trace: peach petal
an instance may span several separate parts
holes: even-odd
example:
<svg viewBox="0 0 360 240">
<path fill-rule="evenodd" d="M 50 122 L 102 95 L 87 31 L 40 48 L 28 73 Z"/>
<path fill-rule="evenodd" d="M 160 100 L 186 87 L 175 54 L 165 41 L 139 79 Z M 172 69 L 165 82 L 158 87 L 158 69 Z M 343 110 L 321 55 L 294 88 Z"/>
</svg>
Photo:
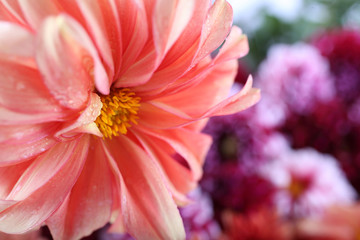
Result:
<svg viewBox="0 0 360 240">
<path fill-rule="evenodd" d="M 159 164 L 159 168 L 163 176 L 165 183 L 167 187 L 171 193 L 174 199 L 177 204 L 183 206 L 191 202 L 187 197 L 186 193 L 195 188 L 197 184 L 197 182 L 190 170 L 181 164 L 173 158 L 175 151 L 164 142 L 158 139 L 151 136 L 147 136 L 146 134 L 136 134 L 136 136 L 139 140 L 147 153 L 153 158 L 154 162 Z"/>
<path fill-rule="evenodd" d="M 54 123 L 46 123 L 26 125 L 4 126 L 0 126 L 0 133 L 1 131 L 0 139 L 0 143 L 8 144 L 12 145 L 17 144 L 21 144 L 23 143 L 36 141 L 48 136 L 53 135 L 59 126 L 59 124 Z"/>
<path fill-rule="evenodd" d="M 158 101 L 177 108 L 191 116 L 195 116 L 199 113 L 199 109 L 208 109 L 213 106 L 222 101 L 228 96 L 234 80 L 235 76 L 237 72 L 237 64 L 238 64 L 236 60 L 232 60 L 216 65 L 206 77 L 197 84 L 184 90 L 166 97 L 155 99 Z"/>
<path fill-rule="evenodd" d="M 59 143 L 47 152 L 37 157 L 24 172 L 15 185 L 10 193 L 6 198 L 9 199 L 20 201 L 25 199 L 35 191 L 45 185 L 49 180 L 53 178 L 55 174 L 59 172 L 64 166 L 67 160 L 71 158 L 72 153 L 77 149 L 75 149 L 77 142 L 75 141 L 70 144 L 65 144 Z M 61 150 L 60 145 L 64 145 Z"/>
<path fill-rule="evenodd" d="M 156 2 L 155 7 L 153 15 L 153 36 L 156 50 L 160 56 L 164 56 L 169 49 L 174 43 L 178 38 L 191 19 L 194 9 L 195 5 L 193 1 L 183 0 L 160 0 Z"/>
<path fill-rule="evenodd" d="M 208 8 L 210 4 L 208 0 L 200 0 L 193 3 L 190 0 L 186 3 L 196 4 L 191 8 L 193 9 L 191 17 L 189 21 L 190 22 L 182 32 L 176 34 L 180 34 L 177 39 L 169 50 L 166 50 L 167 53 L 161 64 L 148 82 L 140 86 L 136 87 L 136 91 L 141 92 L 145 92 L 152 91 L 163 88 L 184 74 L 193 67 L 192 63 L 199 46 L 199 37 L 201 32 L 202 24 L 207 12 L 203 10 Z M 167 81 L 162 80 L 167 78 Z"/>
<path fill-rule="evenodd" d="M 15 145 L 1 144 L 0 147 L 0 167 L 7 166 L 19 163 L 31 158 L 37 156 L 55 145 L 57 141 L 50 137 L 46 137 L 34 142 L 19 144 Z"/>
<path fill-rule="evenodd" d="M 37 62 L 40 70 L 44 75 L 44 80 L 45 84 L 56 99 L 64 106 L 73 109 L 82 108 L 87 101 L 89 96 L 89 91 L 93 90 L 93 79 L 98 90 L 104 94 L 108 94 L 110 90 L 109 85 L 109 81 L 95 48 L 85 30 L 73 19 L 66 15 L 60 15 L 57 17 L 50 17 L 45 20 L 40 30 L 38 37 L 38 43 Z"/>
<path fill-rule="evenodd" d="M 160 71 L 171 66 L 171 68 L 177 68 L 178 64 L 182 63 L 177 61 L 179 58 L 186 59 L 185 64 L 189 67 L 193 59 L 198 47 L 199 43 L 199 39 L 204 21 L 208 11 L 203 11 L 209 8 L 210 4 L 210 0 L 199 0 L 192 3 L 196 5 L 194 5 L 191 18 L 189 21 L 189 23 L 183 31 L 177 40 L 166 55 L 164 59 L 158 69 Z M 188 63 L 188 58 L 191 58 L 190 63 Z M 182 70 L 185 72 L 186 68 Z"/>
<path fill-rule="evenodd" d="M 32 162 L 31 160 L 22 163 L 10 166 L 2 167 L 0 167 L 0 183 L 1 181 L 0 190 L 0 199 L 6 199 L 18 180 L 27 168 Z"/>
<path fill-rule="evenodd" d="M 110 0 L 90 1 L 85 1 L 79 0 L 77 3 L 85 19 L 86 24 L 87 28 L 91 35 L 91 37 L 99 50 L 100 55 L 105 62 L 110 71 L 109 78 L 109 85 L 111 85 L 111 81 L 118 73 L 121 62 L 122 45 L 121 38 L 121 33 L 119 17 L 116 10 L 116 6 L 115 1 Z"/>
<path fill-rule="evenodd" d="M 231 28 L 233 15 L 232 9 L 229 3 L 224 0 L 216 0 L 209 10 L 208 15 L 204 24 L 201 36 L 200 43 L 200 47 L 197 53 L 197 57 L 194 59 L 193 64 L 197 63 L 203 58 L 208 55 L 218 47 L 220 46 L 223 41 L 229 33 Z"/>
<path fill-rule="evenodd" d="M 4 210 L 17 203 L 17 201 L 8 200 L 4 200 L 0 199 L 0 213 Z"/>
<path fill-rule="evenodd" d="M 144 128 L 141 128 L 141 131 L 149 135 L 164 141 L 168 144 L 179 154 L 186 160 L 192 172 L 193 178 L 198 181 L 202 175 L 202 167 L 205 156 L 210 146 L 212 141 L 210 136 L 180 128 L 178 129 L 156 130 L 150 131 Z"/>
<path fill-rule="evenodd" d="M 7 200 L 13 204 L 0 212 L 0 231 L 7 233 L 16 234 L 23 233 L 39 226 L 52 214 L 65 199 L 67 195 L 70 191 L 79 175 L 83 166 L 87 152 L 89 141 L 89 137 L 83 137 L 77 141 L 60 143 L 54 147 L 33 163 L 37 162 L 39 169 L 43 168 L 42 174 L 46 177 L 53 176 L 39 188 L 30 185 L 24 190 L 19 189 L 19 193 L 15 193 L 16 187 L 13 194 L 18 198 L 20 198 L 31 193 L 25 200 L 15 202 L 12 200 Z M 52 165 L 51 161 L 57 161 L 62 167 L 56 172 L 46 166 L 48 164 Z M 26 183 L 28 184 L 33 181 L 41 181 L 41 173 L 36 172 L 32 174 L 40 174 L 38 179 L 29 179 Z M 72 149 L 70 153 L 63 152 L 63 149 Z M 44 167 L 41 167 L 41 162 L 46 162 Z"/>
<path fill-rule="evenodd" d="M 7 109 L 22 113 L 33 113 L 31 114 L 54 112 L 61 113 L 61 108 L 51 96 L 47 89 L 43 84 L 39 72 L 34 69 L 12 62 L 8 62 L 0 59 L 0 105 L 7 108 Z"/>
<path fill-rule="evenodd" d="M 108 162 L 104 160 L 106 156 L 101 146 L 100 140 L 95 139 L 91 139 L 91 145 L 98 146 L 94 148 L 90 148 L 83 170 L 67 199 L 57 211 L 46 221 L 54 239 L 63 239 L 74 240 L 79 239 L 90 234 L 95 230 L 105 225 L 108 221 L 110 217 L 112 208 L 112 201 L 113 197 L 112 192 L 112 177 Z"/>
<path fill-rule="evenodd" d="M 94 122 L 96 119 L 100 114 L 101 113 L 102 103 L 99 96 L 95 93 L 91 93 L 90 96 L 90 100 L 87 107 L 81 114 L 74 122 L 70 122 L 62 129 L 55 134 L 55 137 L 61 138 L 65 138 L 74 136 L 76 134 L 84 132 L 91 133 L 97 136 L 103 137 L 102 136 L 102 135 Z"/>
<path fill-rule="evenodd" d="M 250 75 L 245 85 L 241 91 L 222 102 L 220 103 L 208 110 L 205 116 L 219 116 L 233 114 L 241 111 L 252 106 L 260 100 L 260 90 L 255 88 L 252 88 L 252 83 L 253 81 L 251 76 Z"/>
<path fill-rule="evenodd" d="M 35 37 L 31 33 L 31 32 L 24 28 L 16 24 L 9 22 L 0 22 L 0 50 L 1 58 L 6 58 L 6 60 L 15 60 L 17 61 L 23 58 L 29 58 L 34 57 L 35 51 Z"/>
<path fill-rule="evenodd" d="M 0 231 L 0 239 L 9 240 L 47 240 L 41 236 L 41 231 L 39 230 L 34 230 L 23 234 L 11 234 L 1 233 Z"/>
<path fill-rule="evenodd" d="M 139 125 L 150 128 L 164 129 L 176 127 L 185 125 L 191 122 L 197 120 L 194 120 L 188 115 L 180 110 L 170 106 L 171 105 L 167 105 L 157 102 L 152 101 L 150 102 L 142 102 L 138 115 L 139 117 L 138 121 Z M 163 121 L 158 121 L 159 118 Z"/>
<path fill-rule="evenodd" d="M 0 3 L 0 4 L 2 11 L 0 12 L 2 17 L 4 17 L 5 20 L 20 24 L 21 25 L 26 25 L 25 19 L 22 12 L 20 7 L 18 1 L 10 0 L 2 0 Z"/>
<path fill-rule="evenodd" d="M 55 1 L 43 0 L 18 0 L 21 9 L 27 22 L 32 28 L 35 31 L 40 28 L 41 25 L 45 18 L 51 15 L 56 15 L 60 13 L 60 8 L 56 5 Z"/>
<path fill-rule="evenodd" d="M 141 85 L 149 81 L 152 75 L 156 69 L 158 64 L 158 56 L 154 49 L 149 50 L 151 51 L 143 51 L 139 56 L 136 62 L 133 63 L 126 72 L 123 73 L 118 80 L 117 83 L 116 87 L 132 87 Z M 137 91 L 136 87 L 133 91 Z"/>
<path fill-rule="evenodd" d="M 121 209 L 122 214 L 119 217 L 124 224 L 128 232 L 137 239 L 185 239 L 185 234 L 180 215 L 176 206 L 164 184 L 160 176 L 158 168 L 141 148 L 127 137 L 120 136 L 106 143 L 110 155 L 108 157 L 113 159 L 117 164 L 120 171 Z"/>
<path fill-rule="evenodd" d="M 137 59 L 141 53 L 149 37 L 147 20 L 146 19 L 146 14 L 143 2 L 135 0 L 118 0 L 117 5 L 121 25 L 123 49 L 123 57 L 121 69 L 119 76 L 116 77 L 115 87 L 123 87 L 136 86 L 148 80 L 148 78 L 144 78 L 140 77 L 141 71 L 140 66 L 138 67 L 134 66 L 132 71 L 132 67 Z M 153 62 L 149 64 L 154 65 L 155 54 L 152 54 L 148 60 Z M 152 71 L 151 67 L 149 71 Z"/>
<path fill-rule="evenodd" d="M 24 124 L 34 124 L 47 122 L 52 121 L 62 121 L 67 118 L 66 116 L 66 112 L 58 112 L 52 111 L 54 112 L 34 113 L 21 113 L 9 110 L 0 106 L 0 125 L 10 126 Z"/>
<path fill-rule="evenodd" d="M 147 127 L 163 129 L 181 126 L 206 118 L 217 115 L 231 114 L 244 109 L 254 104 L 259 100 L 260 96 L 259 90 L 252 88 L 252 79 L 250 76 L 247 83 L 241 91 L 233 96 L 226 99 L 228 95 L 236 73 L 237 60 L 232 60 L 223 62 L 212 67 L 206 64 L 201 72 L 202 76 L 198 76 L 191 87 L 183 88 L 178 91 L 163 97 L 159 97 L 153 100 L 146 101 L 142 103 L 139 113 L 139 124 Z M 199 109 L 207 109 L 207 111 L 199 112 Z M 225 51 L 222 55 L 230 54 Z M 206 73 L 206 68 L 208 68 L 209 73 Z M 161 122 L 155 120 L 162 119 Z M 190 75 L 190 78 L 195 77 Z"/>
<path fill-rule="evenodd" d="M 214 61 L 216 64 L 230 60 L 235 59 L 237 59 L 245 56 L 249 51 L 248 39 L 244 34 L 243 36 L 241 29 L 236 26 L 233 26 L 229 35 L 226 40 L 224 44 L 220 49 L 218 54 L 215 58 Z"/>
</svg>

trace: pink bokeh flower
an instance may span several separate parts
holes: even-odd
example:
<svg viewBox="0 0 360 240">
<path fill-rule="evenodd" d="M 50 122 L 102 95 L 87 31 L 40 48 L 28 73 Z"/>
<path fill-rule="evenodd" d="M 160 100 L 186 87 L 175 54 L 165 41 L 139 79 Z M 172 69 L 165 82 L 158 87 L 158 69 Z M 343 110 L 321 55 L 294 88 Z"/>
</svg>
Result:
<svg viewBox="0 0 360 240">
<path fill-rule="evenodd" d="M 309 149 L 293 150 L 290 149 L 276 157 L 267 165 L 261 170 L 264 176 L 270 180 L 279 189 L 274 199 L 280 214 L 287 217 L 294 218 L 313 216 L 317 216 L 322 213 L 325 208 L 334 204 L 348 204 L 353 202 L 356 197 L 356 192 L 347 181 L 336 160 L 330 155 L 321 154 L 315 150 L 308 148 Z"/>
<path fill-rule="evenodd" d="M 271 47 L 267 57 L 260 65 L 257 78 L 257 83 L 259 87 L 263 92 L 265 96 L 258 106 L 259 120 L 266 126 L 276 126 L 284 122 L 286 117 L 293 113 L 300 114 L 306 114 L 311 113 L 318 103 L 327 102 L 333 98 L 335 92 L 329 69 L 329 65 L 327 61 L 314 46 L 303 43 L 297 43 L 292 45 L 279 44 Z"/>
<path fill-rule="evenodd" d="M 227 98 L 237 70 L 237 58 L 244 56 L 248 50 L 247 40 L 237 27 L 231 28 L 232 14 L 231 6 L 224 0 L 211 1 L 165 0 L 142 1 L 138 0 L 74 1 L 9 1 L 0 3 L 0 74 L 0 232 L 16 234 L 26 232 L 46 223 L 55 239 L 78 239 L 111 222 L 110 231 L 129 232 L 133 237 L 143 239 L 183 239 L 185 233 L 177 206 L 188 202 L 185 194 L 195 187 L 202 173 L 201 166 L 212 139 L 200 132 L 208 117 L 235 113 L 252 105 L 259 99 L 259 91 L 252 88 L 251 78 L 239 93 Z M 216 56 L 212 58 L 210 54 L 227 39 Z M 186 160 L 186 166 L 176 161 L 176 153 Z"/>
</svg>

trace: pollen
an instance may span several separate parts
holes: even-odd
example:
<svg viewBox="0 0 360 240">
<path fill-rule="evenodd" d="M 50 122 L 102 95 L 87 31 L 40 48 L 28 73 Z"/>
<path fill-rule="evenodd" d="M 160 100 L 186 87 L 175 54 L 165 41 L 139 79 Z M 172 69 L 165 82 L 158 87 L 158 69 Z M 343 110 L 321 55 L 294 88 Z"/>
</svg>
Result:
<svg viewBox="0 0 360 240">
<path fill-rule="evenodd" d="M 109 95 L 100 95 L 103 106 L 100 114 L 95 121 L 96 124 L 103 135 L 104 138 L 108 138 L 112 139 L 113 136 L 119 136 L 119 134 L 126 134 L 128 130 L 133 124 L 137 124 L 137 120 L 138 118 L 137 114 L 139 110 L 140 106 L 140 102 L 141 98 L 136 96 L 134 92 L 127 88 L 121 88 L 119 89 L 112 89 Z"/>
</svg>

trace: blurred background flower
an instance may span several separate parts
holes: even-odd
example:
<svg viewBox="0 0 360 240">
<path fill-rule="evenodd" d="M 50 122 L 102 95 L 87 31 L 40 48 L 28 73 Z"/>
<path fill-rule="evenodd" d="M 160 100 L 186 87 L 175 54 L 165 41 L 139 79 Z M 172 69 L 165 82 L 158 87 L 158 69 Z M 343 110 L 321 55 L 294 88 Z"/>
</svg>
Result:
<svg viewBox="0 0 360 240">
<path fill-rule="evenodd" d="M 221 233 L 220 238 L 200 238 L 204 239 L 318 239 L 354 239 L 358 235 L 358 220 L 360 216 L 357 203 L 360 191 L 360 27 L 360 3 L 354 0 L 299 0 L 293 1 L 271 0 L 257 0 L 247 1 L 229 0 L 234 10 L 234 20 L 249 37 L 250 53 L 239 61 L 236 90 L 245 82 L 248 74 L 254 75 L 254 84 L 262 90 L 262 100 L 254 107 L 236 115 L 212 118 L 203 132 L 213 136 L 214 140 L 207 157 L 204 168 L 204 174 L 201 184 L 202 192 L 208 194 L 213 210 L 213 220 L 219 225 Z"/>
</svg>

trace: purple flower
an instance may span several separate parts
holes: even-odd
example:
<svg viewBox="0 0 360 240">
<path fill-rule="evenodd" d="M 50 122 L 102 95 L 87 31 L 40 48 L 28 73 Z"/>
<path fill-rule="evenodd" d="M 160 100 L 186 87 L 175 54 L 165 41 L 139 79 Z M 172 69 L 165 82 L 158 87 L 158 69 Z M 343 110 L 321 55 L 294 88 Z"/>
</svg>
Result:
<svg viewBox="0 0 360 240">
<path fill-rule="evenodd" d="M 199 187 L 189 194 L 189 197 L 193 202 L 179 209 L 183 220 L 186 233 L 186 239 L 192 240 L 201 239 L 217 239 L 221 232 L 220 226 L 218 224 L 214 219 L 213 207 L 211 200 L 207 194 L 203 192 Z"/>
<path fill-rule="evenodd" d="M 254 116 L 254 109 L 250 109 L 242 113 L 224 117 L 217 117 L 210 120 L 204 131 L 213 137 L 213 142 L 206 159 L 204 167 L 204 174 L 201 185 L 204 190 L 209 193 L 212 198 L 218 218 L 222 210 L 230 208 L 237 211 L 246 212 L 263 205 L 269 205 L 273 191 L 273 185 L 257 173 L 256 169 L 265 162 L 271 153 L 277 151 L 277 144 L 270 144 L 272 137 L 272 133 L 258 125 Z"/>
</svg>

